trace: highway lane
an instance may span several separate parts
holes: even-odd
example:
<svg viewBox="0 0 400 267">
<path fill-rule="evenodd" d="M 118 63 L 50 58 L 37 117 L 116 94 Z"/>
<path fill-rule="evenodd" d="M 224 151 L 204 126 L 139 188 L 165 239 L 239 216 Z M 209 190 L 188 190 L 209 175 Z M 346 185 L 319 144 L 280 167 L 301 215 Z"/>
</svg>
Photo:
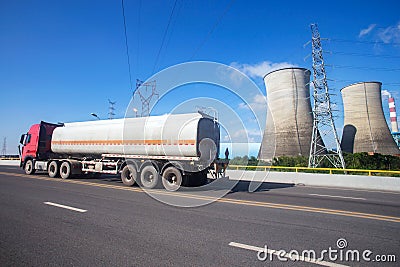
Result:
<svg viewBox="0 0 400 267">
<path fill-rule="evenodd" d="M 257 261 L 257 252 L 230 246 L 231 242 L 261 247 L 265 245 L 272 249 L 299 250 L 312 249 L 320 251 L 329 247 L 336 248 L 336 239 L 345 238 L 351 249 L 369 250 L 382 254 L 396 254 L 400 244 L 400 223 L 375 219 L 278 208 L 272 208 L 251 203 L 270 203 L 283 204 L 290 202 L 300 206 L 319 208 L 330 206 L 354 212 L 364 212 L 368 210 L 373 214 L 400 217 L 398 203 L 399 195 L 392 193 L 354 191 L 322 188 L 288 187 L 281 185 L 266 185 L 263 191 L 251 194 L 244 191 L 245 184 L 240 185 L 223 199 L 236 201 L 216 202 L 199 208 L 177 208 L 161 203 L 138 190 L 119 190 L 120 184 L 115 177 L 110 176 L 103 179 L 74 179 L 75 183 L 66 183 L 56 179 L 39 180 L 45 175 L 34 175 L 35 179 L 27 178 L 17 169 L 4 169 L 0 168 L 0 262 L 2 266 L 11 265 L 158 265 L 265 265 L 270 262 Z M 44 204 L 46 201 L 82 209 L 88 211 L 83 213 Z M 309 194 L 352 196 L 368 200 L 324 197 Z M 282 263 L 274 259 L 273 266 L 287 265 L 310 266 L 306 263 Z M 341 262 L 341 264 L 365 266 L 365 262 Z"/>
<path fill-rule="evenodd" d="M 329 209 L 350 211 L 377 214 L 389 216 L 400 216 L 400 192 L 386 192 L 362 190 L 353 189 L 355 190 L 346 189 L 318 187 L 298 186 L 294 186 L 289 184 L 265 183 L 261 185 L 258 192 L 254 193 L 248 193 L 248 186 L 249 182 L 239 182 L 226 197 L 232 199 L 285 204 Z M 124 186 L 118 176 L 104 175 L 101 179 L 75 178 L 72 181 L 79 181 L 102 184 L 113 186 Z M 23 170 L 17 167 L 6 166 L 0 166 L 0 172 L 9 172 L 15 174 L 24 174 Z M 47 177 L 47 175 L 41 174 L 35 177 Z"/>
</svg>

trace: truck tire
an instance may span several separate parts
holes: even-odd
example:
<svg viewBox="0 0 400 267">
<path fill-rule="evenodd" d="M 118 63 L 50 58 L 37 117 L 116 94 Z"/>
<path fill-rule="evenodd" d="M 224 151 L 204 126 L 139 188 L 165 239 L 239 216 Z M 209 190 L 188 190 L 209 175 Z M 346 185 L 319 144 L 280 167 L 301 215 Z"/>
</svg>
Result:
<svg viewBox="0 0 400 267">
<path fill-rule="evenodd" d="M 182 175 L 180 171 L 175 167 L 169 167 L 165 169 L 162 176 L 162 183 L 164 187 L 167 191 L 177 191 L 180 187 L 182 184 Z"/>
<path fill-rule="evenodd" d="M 49 177 L 53 178 L 58 177 L 60 173 L 59 172 L 59 165 L 57 161 L 51 161 L 48 167 L 48 173 Z"/>
<path fill-rule="evenodd" d="M 61 164 L 60 169 L 60 175 L 62 179 L 67 179 L 71 177 L 71 164 L 69 162 L 65 161 Z"/>
<path fill-rule="evenodd" d="M 160 180 L 158 172 L 154 166 L 147 166 L 143 168 L 140 175 L 140 180 L 141 186 L 142 186 L 147 189 L 151 189 L 159 187 Z"/>
<path fill-rule="evenodd" d="M 137 177 L 137 171 L 134 165 L 127 165 L 122 169 L 121 174 L 121 179 L 124 185 L 131 186 L 132 186 L 135 184 Z"/>
<path fill-rule="evenodd" d="M 35 173 L 35 170 L 33 160 L 29 159 L 25 162 L 24 170 L 27 175 L 30 175 Z"/>
</svg>

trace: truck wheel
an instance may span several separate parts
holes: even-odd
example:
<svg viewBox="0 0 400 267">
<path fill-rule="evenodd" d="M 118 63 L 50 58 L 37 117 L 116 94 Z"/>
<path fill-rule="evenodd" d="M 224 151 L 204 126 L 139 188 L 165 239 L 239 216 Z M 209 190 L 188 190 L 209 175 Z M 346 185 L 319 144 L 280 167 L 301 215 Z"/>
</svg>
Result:
<svg viewBox="0 0 400 267">
<path fill-rule="evenodd" d="M 174 167 L 169 167 L 163 172 L 162 179 L 162 183 L 164 187 L 167 191 L 175 191 L 179 189 L 182 184 L 182 175 L 180 171 L 176 168 Z"/>
<path fill-rule="evenodd" d="M 62 163 L 60 167 L 60 175 L 62 179 L 67 179 L 71 177 L 71 166 L 69 162 L 66 161 Z"/>
<path fill-rule="evenodd" d="M 54 178 L 58 176 L 59 176 L 59 166 L 57 161 L 51 161 L 48 167 L 48 173 L 49 177 Z"/>
<path fill-rule="evenodd" d="M 127 165 L 122 169 L 121 174 L 121 179 L 124 185 L 131 186 L 132 186 L 135 184 L 137 177 L 137 172 L 135 166 L 131 165 Z"/>
<path fill-rule="evenodd" d="M 30 175 L 35 173 L 34 165 L 33 160 L 30 159 L 25 162 L 24 170 L 27 175 Z"/>
<path fill-rule="evenodd" d="M 152 189 L 158 187 L 160 182 L 159 175 L 157 171 L 154 166 L 147 166 L 142 169 L 140 177 L 140 181 L 142 186 L 147 189 Z"/>
</svg>

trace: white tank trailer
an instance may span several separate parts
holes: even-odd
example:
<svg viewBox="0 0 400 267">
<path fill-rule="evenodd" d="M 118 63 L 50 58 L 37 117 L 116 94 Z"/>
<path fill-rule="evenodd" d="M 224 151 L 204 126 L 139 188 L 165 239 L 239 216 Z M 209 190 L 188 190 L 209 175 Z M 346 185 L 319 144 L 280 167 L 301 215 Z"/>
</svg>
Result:
<svg viewBox="0 0 400 267">
<path fill-rule="evenodd" d="M 304 68 L 285 68 L 270 72 L 264 76 L 264 80 L 266 88 L 268 108 L 266 126 L 258 158 L 265 161 L 271 161 L 273 157 L 286 156 L 308 156 L 310 152 L 310 146 L 312 137 L 313 121 L 312 110 L 310 100 L 310 71 Z"/>
<path fill-rule="evenodd" d="M 382 107 L 381 86 L 381 82 L 360 82 L 348 86 L 341 89 L 344 108 L 344 125 L 341 146 L 343 151 L 351 153 L 368 152 L 390 155 L 399 155 L 400 151 L 391 134 L 385 119 Z"/>
<path fill-rule="evenodd" d="M 205 118 L 198 113 L 189 114 L 169 115 L 146 117 L 106 120 L 101 120 L 84 122 L 66 123 L 63 127 L 59 127 L 54 130 L 51 144 L 51 148 L 53 152 L 61 154 L 78 155 L 110 155 L 114 154 L 125 155 L 139 155 L 142 157 L 157 156 L 158 157 L 199 159 L 201 157 L 205 159 L 210 157 L 208 153 L 218 154 L 216 149 L 219 145 L 219 129 L 217 124 L 211 119 Z"/>
<path fill-rule="evenodd" d="M 37 170 L 48 171 L 49 176 L 67 178 L 74 174 L 114 174 L 121 173 L 121 178 L 124 184 L 132 185 L 136 182 L 147 188 L 153 188 L 162 183 L 167 190 L 176 190 L 182 185 L 194 186 L 203 185 L 207 180 L 207 172 L 221 165 L 226 167 L 227 160 L 218 160 L 220 140 L 220 126 L 216 119 L 205 114 L 195 113 L 181 114 L 107 120 L 67 123 L 63 125 L 54 125 L 53 129 L 50 124 L 34 125 L 26 135 L 22 152 L 21 163 L 27 173 Z M 50 140 L 50 149 L 46 153 L 42 152 L 35 155 L 24 155 L 24 150 L 30 143 L 26 143 L 26 139 L 34 140 L 35 131 L 38 127 L 37 140 L 45 146 L 43 139 Z M 26 167 L 29 160 L 33 166 Z"/>
</svg>

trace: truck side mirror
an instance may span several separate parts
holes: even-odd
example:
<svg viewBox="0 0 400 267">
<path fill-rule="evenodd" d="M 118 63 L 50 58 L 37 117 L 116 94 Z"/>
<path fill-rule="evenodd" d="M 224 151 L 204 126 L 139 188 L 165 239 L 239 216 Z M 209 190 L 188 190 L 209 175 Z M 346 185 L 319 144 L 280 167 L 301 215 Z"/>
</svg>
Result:
<svg viewBox="0 0 400 267">
<path fill-rule="evenodd" d="M 22 134 L 20 138 L 20 142 L 19 140 L 20 144 L 22 144 L 23 146 L 24 142 L 24 141 L 26 134 Z"/>
</svg>

